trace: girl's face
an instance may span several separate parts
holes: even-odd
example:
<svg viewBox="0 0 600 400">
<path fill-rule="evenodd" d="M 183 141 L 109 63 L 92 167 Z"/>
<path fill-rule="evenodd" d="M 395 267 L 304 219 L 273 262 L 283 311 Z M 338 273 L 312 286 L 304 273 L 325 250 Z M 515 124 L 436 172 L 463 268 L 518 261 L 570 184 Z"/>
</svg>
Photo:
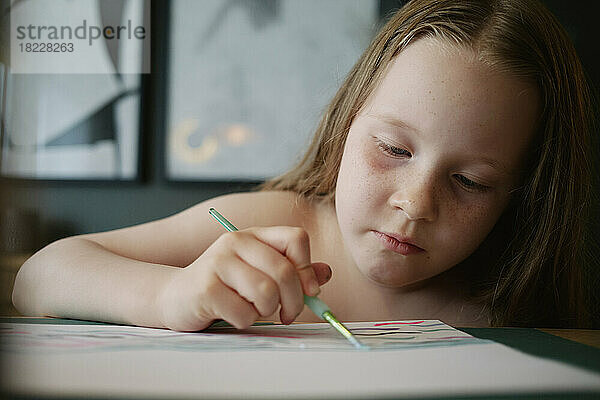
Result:
<svg viewBox="0 0 600 400">
<path fill-rule="evenodd" d="M 476 249 L 493 227 L 508 203 L 510 190 L 516 187 L 539 111 L 537 92 L 534 87 L 518 79 L 492 71 L 477 60 L 473 51 L 434 39 L 421 39 L 411 44 L 395 58 L 379 85 L 354 120 L 349 131 L 338 176 L 335 201 L 339 226 L 347 248 L 360 271 L 373 282 L 390 287 L 400 287 L 427 279 L 449 269 L 469 256 Z"/>
</svg>

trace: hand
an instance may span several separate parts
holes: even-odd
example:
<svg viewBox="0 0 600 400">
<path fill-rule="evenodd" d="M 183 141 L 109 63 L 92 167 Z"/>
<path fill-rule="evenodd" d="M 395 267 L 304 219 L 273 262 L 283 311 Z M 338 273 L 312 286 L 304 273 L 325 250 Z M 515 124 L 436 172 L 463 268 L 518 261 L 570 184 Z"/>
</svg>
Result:
<svg viewBox="0 0 600 400">
<path fill-rule="evenodd" d="M 223 234 L 197 259 L 187 267 L 176 271 L 171 279 L 167 281 L 160 291 L 157 301 L 163 324 L 170 329 L 184 331 L 193 331 L 205 329 L 216 319 L 222 319 L 239 329 L 247 328 L 260 318 L 272 315 L 280 305 L 280 319 L 283 324 L 290 324 L 304 308 L 303 294 L 314 296 L 320 292 L 319 286 L 331 279 L 331 268 L 325 263 L 310 263 L 309 235 L 301 228 L 280 226 L 252 228 Z"/>
</svg>

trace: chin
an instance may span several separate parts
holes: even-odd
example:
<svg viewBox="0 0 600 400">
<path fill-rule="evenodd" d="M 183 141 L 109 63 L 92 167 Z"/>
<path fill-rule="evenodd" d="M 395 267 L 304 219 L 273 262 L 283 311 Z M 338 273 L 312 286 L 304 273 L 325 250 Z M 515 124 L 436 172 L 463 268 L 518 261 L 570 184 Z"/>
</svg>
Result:
<svg viewBox="0 0 600 400">
<path fill-rule="evenodd" d="M 373 267 L 363 272 L 363 275 L 371 282 L 379 286 L 390 288 L 404 288 L 422 281 L 424 279 L 409 276 L 409 274 L 390 273 L 389 268 Z"/>
<path fill-rule="evenodd" d="M 416 266 L 416 265 L 400 267 L 392 267 L 388 264 L 382 265 L 372 265 L 365 268 L 359 268 L 363 276 L 367 278 L 372 283 L 378 286 L 393 289 L 404 289 L 408 290 L 419 289 L 429 284 L 437 276 L 444 272 L 444 270 L 438 272 L 426 271 L 424 265 Z"/>
</svg>

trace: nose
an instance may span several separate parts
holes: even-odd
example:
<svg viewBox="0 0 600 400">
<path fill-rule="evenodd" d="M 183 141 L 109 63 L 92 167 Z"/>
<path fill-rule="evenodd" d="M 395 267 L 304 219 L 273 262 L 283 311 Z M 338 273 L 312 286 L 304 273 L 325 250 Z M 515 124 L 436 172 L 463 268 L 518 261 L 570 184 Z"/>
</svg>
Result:
<svg viewBox="0 0 600 400">
<path fill-rule="evenodd" d="M 397 189 L 392 194 L 389 198 L 389 204 L 393 207 L 403 211 L 407 216 L 409 220 L 419 220 L 432 221 L 436 219 L 438 215 L 438 207 L 436 199 L 436 190 L 434 180 L 431 176 L 427 175 L 415 176 L 409 177 L 400 182 Z"/>
</svg>

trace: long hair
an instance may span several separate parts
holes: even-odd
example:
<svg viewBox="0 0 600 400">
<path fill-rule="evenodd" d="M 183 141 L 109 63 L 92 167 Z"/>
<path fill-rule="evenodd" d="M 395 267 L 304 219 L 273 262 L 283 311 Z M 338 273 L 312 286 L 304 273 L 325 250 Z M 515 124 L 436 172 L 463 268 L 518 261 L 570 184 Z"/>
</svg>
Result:
<svg viewBox="0 0 600 400">
<path fill-rule="evenodd" d="M 463 263 L 477 263 L 480 273 L 473 285 L 489 316 L 491 325 L 580 326 L 589 325 L 583 281 L 585 224 L 590 209 L 591 161 L 590 157 L 591 113 L 590 93 L 581 64 L 567 34 L 553 15 L 536 0 L 412 0 L 389 19 L 352 69 L 323 115 L 308 150 L 298 164 L 288 172 L 262 184 L 261 190 L 290 190 L 310 200 L 319 199 L 333 203 L 337 177 L 347 133 L 354 118 L 381 79 L 392 59 L 414 40 L 424 37 L 436 37 L 473 50 L 481 62 L 498 71 L 532 83 L 537 87 L 542 107 L 538 124 L 521 184 L 512 194 L 511 202 L 494 228 L 475 253 Z"/>
</svg>

